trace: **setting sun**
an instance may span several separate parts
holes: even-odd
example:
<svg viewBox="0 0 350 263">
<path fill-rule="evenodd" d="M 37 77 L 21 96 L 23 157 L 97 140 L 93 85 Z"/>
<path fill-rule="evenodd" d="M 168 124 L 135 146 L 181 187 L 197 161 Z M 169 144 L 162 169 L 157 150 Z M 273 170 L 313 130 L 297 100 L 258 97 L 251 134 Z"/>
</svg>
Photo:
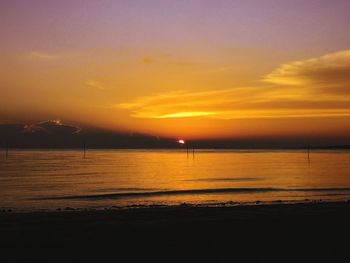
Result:
<svg viewBox="0 0 350 263">
<path fill-rule="evenodd" d="M 181 144 L 185 144 L 185 141 L 181 139 L 177 141 L 179 142 L 177 143 Z"/>
</svg>

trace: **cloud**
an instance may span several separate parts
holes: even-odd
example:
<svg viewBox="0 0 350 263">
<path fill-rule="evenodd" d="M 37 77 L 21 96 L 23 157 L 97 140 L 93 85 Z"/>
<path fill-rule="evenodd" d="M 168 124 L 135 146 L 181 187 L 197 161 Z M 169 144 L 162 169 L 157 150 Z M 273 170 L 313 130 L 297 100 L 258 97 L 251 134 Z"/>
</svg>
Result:
<svg viewBox="0 0 350 263">
<path fill-rule="evenodd" d="M 168 114 L 156 116 L 156 118 L 162 119 L 167 118 L 180 118 L 191 117 L 195 117 L 208 116 L 216 114 L 213 112 L 202 112 L 198 111 L 196 112 L 179 112 Z"/>
<path fill-rule="evenodd" d="M 251 90 L 256 88 L 245 87 L 245 88 L 200 91 L 175 91 L 157 94 L 150 96 L 139 97 L 130 102 L 115 105 L 115 107 L 131 111 L 133 117 L 142 118 L 176 118 L 199 117 L 205 116 L 218 117 L 223 114 L 219 112 L 220 109 L 224 111 L 231 108 L 236 104 L 240 103 L 238 99 L 242 99 L 246 94 L 253 99 L 253 95 L 247 94 L 245 90 Z M 253 93 L 258 94 L 259 90 Z"/>
<path fill-rule="evenodd" d="M 33 51 L 26 55 L 26 57 L 31 60 L 49 61 L 54 60 L 62 57 L 61 56 L 61 55 L 54 53 L 50 53 L 38 51 Z"/>
<path fill-rule="evenodd" d="M 82 128 L 75 126 L 64 124 L 59 120 L 47 120 L 49 121 L 44 121 L 39 123 L 33 124 L 29 124 L 25 125 L 22 131 L 24 133 L 35 133 L 56 134 L 76 134 L 80 132 Z"/>
<path fill-rule="evenodd" d="M 279 67 L 265 77 L 261 85 L 251 87 L 239 87 L 227 89 L 217 89 L 201 91 L 191 91 L 181 90 L 161 93 L 136 98 L 128 102 L 117 104 L 117 108 L 129 111 L 131 116 L 137 118 L 169 119 L 174 118 L 204 118 L 227 119 L 262 118 L 284 118 L 350 116 L 350 50 L 325 55 L 321 57 L 289 63 Z M 276 84 L 266 86 L 266 82 Z"/>
<path fill-rule="evenodd" d="M 99 82 L 92 80 L 88 80 L 85 84 L 90 87 L 95 88 L 101 90 L 105 90 L 105 87 Z"/>
<path fill-rule="evenodd" d="M 263 87 L 242 87 L 232 89 L 214 90 L 194 92 L 182 91 L 171 92 L 150 96 L 140 97 L 128 103 L 117 104 L 116 107 L 131 111 L 131 116 L 137 118 L 169 119 L 170 118 L 190 118 L 201 117 L 221 119 L 270 118 L 320 117 L 343 116 L 350 116 L 350 101 L 346 100 L 339 102 L 337 101 L 320 99 L 316 100 L 312 96 L 301 98 L 295 94 L 283 93 L 281 89 L 275 89 Z"/>
<path fill-rule="evenodd" d="M 154 63 L 154 60 L 151 58 L 143 58 L 141 61 L 142 64 L 150 64 Z"/>
<path fill-rule="evenodd" d="M 263 80 L 266 82 L 282 85 L 305 86 L 310 89 L 314 89 L 314 92 L 318 93 L 339 94 L 339 93 L 346 94 L 350 94 L 350 50 L 347 50 L 329 54 L 316 58 L 294 62 L 282 65 L 266 76 Z"/>
</svg>

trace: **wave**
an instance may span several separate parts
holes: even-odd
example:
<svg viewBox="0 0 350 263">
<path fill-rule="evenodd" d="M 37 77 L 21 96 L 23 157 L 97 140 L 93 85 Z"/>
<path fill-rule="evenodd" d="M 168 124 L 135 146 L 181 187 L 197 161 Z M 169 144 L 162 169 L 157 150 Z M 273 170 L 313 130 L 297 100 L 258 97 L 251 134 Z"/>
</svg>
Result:
<svg viewBox="0 0 350 263">
<path fill-rule="evenodd" d="M 266 180 L 266 178 L 262 178 L 248 177 L 243 177 L 239 178 L 207 178 L 189 179 L 183 180 L 181 181 L 195 182 L 199 182 L 203 181 L 205 182 L 222 181 L 232 181 L 236 182 L 247 181 L 257 181 Z"/>
<path fill-rule="evenodd" d="M 161 190 L 158 188 L 142 188 L 126 187 L 123 187 L 119 188 L 111 188 L 93 189 L 88 192 L 120 192 L 125 191 L 129 192 L 133 191 L 137 192 L 144 191 L 154 191 Z"/>
<path fill-rule="evenodd" d="M 178 190 L 165 190 L 161 191 L 139 192 L 110 193 L 108 194 L 81 195 L 61 196 L 47 197 L 34 199 L 37 200 L 92 200 L 111 199 L 134 198 L 166 196 L 186 195 L 207 194 L 230 194 L 257 193 L 280 192 L 349 192 L 350 195 L 350 188 L 296 188 L 292 189 L 284 188 L 216 188 L 212 189 L 200 189 Z"/>
</svg>

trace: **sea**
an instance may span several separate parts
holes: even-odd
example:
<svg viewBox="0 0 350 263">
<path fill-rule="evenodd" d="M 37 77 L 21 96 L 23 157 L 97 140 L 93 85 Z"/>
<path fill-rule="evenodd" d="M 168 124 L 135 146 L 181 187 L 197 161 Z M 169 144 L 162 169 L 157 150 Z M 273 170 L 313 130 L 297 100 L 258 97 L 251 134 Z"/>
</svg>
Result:
<svg viewBox="0 0 350 263">
<path fill-rule="evenodd" d="M 305 150 L 199 150 L 192 151 L 180 150 L 88 150 L 85 155 L 82 150 L 27 150 L 11 149 L 6 157 L 5 152 L 0 153 L 0 209 L 21 211 L 130 208 L 182 205 L 197 206 L 212 206 L 257 205 L 275 203 L 342 201 L 350 199 L 350 150 L 313 150 L 309 153 Z"/>
</svg>

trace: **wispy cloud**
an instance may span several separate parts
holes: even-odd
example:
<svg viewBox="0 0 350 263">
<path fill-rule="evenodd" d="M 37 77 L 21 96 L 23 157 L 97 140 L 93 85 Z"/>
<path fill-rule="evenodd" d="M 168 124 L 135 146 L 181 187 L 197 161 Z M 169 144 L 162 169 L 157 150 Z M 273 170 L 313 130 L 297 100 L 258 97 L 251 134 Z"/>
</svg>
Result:
<svg viewBox="0 0 350 263">
<path fill-rule="evenodd" d="M 93 80 L 87 80 L 85 84 L 89 87 L 90 87 L 101 90 L 105 90 L 105 88 L 103 84 L 97 81 Z"/>
<path fill-rule="evenodd" d="M 338 116 L 350 116 L 350 79 L 350 51 L 342 51 L 317 58 L 289 63 L 281 66 L 266 76 L 260 86 L 250 87 L 240 87 L 228 89 L 218 89 L 202 91 L 186 91 L 182 90 L 162 93 L 136 98 L 134 100 L 116 105 L 119 108 L 130 111 L 130 116 L 138 118 L 189 118 L 200 117 L 222 119 L 265 118 L 323 117 Z M 266 86 L 266 82 L 275 84 Z"/>
<path fill-rule="evenodd" d="M 347 50 L 329 54 L 316 58 L 301 61 L 297 61 L 282 65 L 273 71 L 264 78 L 264 81 L 280 85 L 305 86 L 309 89 L 316 89 L 317 93 L 325 92 L 329 94 L 334 93 L 332 94 L 343 93 L 350 94 L 350 50 Z"/>
<path fill-rule="evenodd" d="M 61 55 L 56 53 L 51 53 L 39 51 L 33 51 L 26 55 L 26 56 L 28 59 L 35 60 L 45 61 L 59 59 L 57 58 L 61 58 Z"/>
<path fill-rule="evenodd" d="M 141 61 L 142 64 L 150 64 L 154 63 L 154 59 L 150 58 L 143 58 Z"/>
<path fill-rule="evenodd" d="M 195 117 L 208 116 L 216 114 L 213 112 L 202 112 L 198 111 L 192 112 L 188 111 L 186 112 L 179 112 L 168 114 L 156 116 L 155 118 L 163 119 L 164 118 L 180 118 L 191 117 Z"/>
</svg>

